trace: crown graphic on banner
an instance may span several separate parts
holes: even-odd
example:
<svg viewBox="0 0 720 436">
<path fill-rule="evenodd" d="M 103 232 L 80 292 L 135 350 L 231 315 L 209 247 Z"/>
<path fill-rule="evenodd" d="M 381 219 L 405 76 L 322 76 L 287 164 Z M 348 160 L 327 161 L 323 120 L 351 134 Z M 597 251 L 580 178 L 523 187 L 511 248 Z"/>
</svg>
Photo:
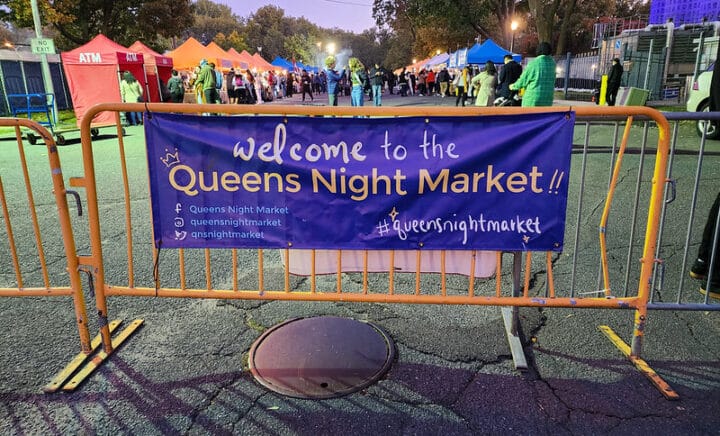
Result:
<svg viewBox="0 0 720 436">
<path fill-rule="evenodd" d="M 180 163 L 179 152 L 176 148 L 174 153 L 170 153 L 166 148 L 165 150 L 166 154 L 164 157 L 160 157 L 160 159 L 164 165 L 168 168 L 172 168 L 171 167 Z"/>
</svg>

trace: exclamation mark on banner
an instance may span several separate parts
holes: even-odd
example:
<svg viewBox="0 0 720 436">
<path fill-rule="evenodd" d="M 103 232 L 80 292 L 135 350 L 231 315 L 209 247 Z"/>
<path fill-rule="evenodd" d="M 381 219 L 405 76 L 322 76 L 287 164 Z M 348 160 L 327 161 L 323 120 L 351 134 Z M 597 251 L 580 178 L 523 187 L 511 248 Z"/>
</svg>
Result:
<svg viewBox="0 0 720 436">
<path fill-rule="evenodd" d="M 551 193 L 557 194 L 559 191 L 562 180 L 564 176 L 564 172 L 562 172 L 558 173 L 558 170 L 555 170 L 551 180 L 548 192 Z"/>
</svg>

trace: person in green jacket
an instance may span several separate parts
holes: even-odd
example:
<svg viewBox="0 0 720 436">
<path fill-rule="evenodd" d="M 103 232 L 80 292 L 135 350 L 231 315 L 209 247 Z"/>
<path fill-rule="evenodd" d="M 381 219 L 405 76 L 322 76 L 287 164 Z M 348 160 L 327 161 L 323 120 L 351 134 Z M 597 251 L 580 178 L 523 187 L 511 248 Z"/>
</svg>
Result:
<svg viewBox="0 0 720 436">
<path fill-rule="evenodd" d="M 217 91 L 215 86 L 216 78 L 213 66 L 204 59 L 202 59 L 200 63 L 200 70 L 195 81 L 196 89 L 201 84 L 205 103 L 214 103 L 218 102 Z"/>
<path fill-rule="evenodd" d="M 545 42 L 541 42 L 538 46 L 537 53 L 538 56 L 528 64 L 516 82 L 510 85 L 510 90 L 525 90 L 522 96 L 522 107 L 548 106 L 552 106 L 554 96 L 554 92 L 556 73 L 556 65 L 554 60 L 551 55 L 551 47 L 549 43 Z"/>
</svg>

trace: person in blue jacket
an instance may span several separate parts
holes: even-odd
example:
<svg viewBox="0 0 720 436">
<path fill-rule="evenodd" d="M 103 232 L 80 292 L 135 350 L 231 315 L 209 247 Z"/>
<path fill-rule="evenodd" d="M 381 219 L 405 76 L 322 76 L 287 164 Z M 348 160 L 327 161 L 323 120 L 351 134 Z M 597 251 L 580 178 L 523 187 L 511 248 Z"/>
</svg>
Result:
<svg viewBox="0 0 720 436">
<path fill-rule="evenodd" d="M 339 73 L 334 69 L 336 65 L 336 60 L 334 56 L 330 55 L 325 59 L 325 63 L 326 67 L 325 72 L 327 79 L 327 90 L 329 102 L 329 106 L 338 106 L 338 96 L 339 90 L 338 82 L 342 79 L 342 74 Z"/>
</svg>

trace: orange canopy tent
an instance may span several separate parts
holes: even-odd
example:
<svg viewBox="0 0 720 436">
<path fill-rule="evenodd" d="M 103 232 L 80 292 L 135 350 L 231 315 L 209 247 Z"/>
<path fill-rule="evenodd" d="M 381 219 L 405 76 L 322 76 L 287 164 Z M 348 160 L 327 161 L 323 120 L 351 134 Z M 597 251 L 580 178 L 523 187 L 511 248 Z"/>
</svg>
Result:
<svg viewBox="0 0 720 436">
<path fill-rule="evenodd" d="M 251 67 L 251 63 L 248 59 L 244 57 L 233 48 L 230 48 L 227 52 L 228 54 L 234 62 L 233 65 L 240 68 L 240 69 L 245 70 Z"/>
<path fill-rule="evenodd" d="M 192 71 L 195 67 L 199 66 L 201 60 L 205 59 L 209 62 L 213 62 L 216 66 L 221 64 L 216 57 L 215 59 L 208 48 L 192 37 L 191 37 L 175 49 L 167 54 L 168 57 L 172 58 L 175 70 Z"/>
<path fill-rule="evenodd" d="M 73 50 L 61 53 L 61 57 L 78 125 L 89 108 L 95 104 L 107 102 L 121 102 L 120 86 L 121 72 L 130 71 L 144 88 L 147 85 L 143 66 L 144 60 L 143 54 L 131 51 L 100 34 L 86 44 Z M 101 112 L 91 121 L 94 126 L 115 124 L 115 116 L 113 112 Z"/>
<path fill-rule="evenodd" d="M 128 49 L 143 54 L 144 60 L 145 73 L 147 78 L 147 89 L 148 101 L 155 102 L 159 102 L 163 101 L 160 91 L 161 82 L 166 85 L 171 76 L 171 72 L 173 67 L 173 60 L 169 57 L 161 55 L 139 41 L 135 41 Z"/>
<path fill-rule="evenodd" d="M 208 61 L 213 63 L 213 59 L 217 60 L 214 62 L 218 70 L 228 70 L 234 66 L 231 58 L 226 51 L 214 42 L 210 42 L 206 47 L 209 53 L 208 57 Z"/>
<path fill-rule="evenodd" d="M 256 68 L 268 71 L 277 69 L 277 67 L 271 64 L 265 60 L 262 56 L 257 53 L 256 53 L 252 55 L 252 57 L 256 62 Z"/>
<path fill-rule="evenodd" d="M 245 50 L 243 50 L 240 54 L 240 56 L 246 60 L 249 66 L 249 68 L 259 68 L 257 59 L 256 59 Z"/>
</svg>

